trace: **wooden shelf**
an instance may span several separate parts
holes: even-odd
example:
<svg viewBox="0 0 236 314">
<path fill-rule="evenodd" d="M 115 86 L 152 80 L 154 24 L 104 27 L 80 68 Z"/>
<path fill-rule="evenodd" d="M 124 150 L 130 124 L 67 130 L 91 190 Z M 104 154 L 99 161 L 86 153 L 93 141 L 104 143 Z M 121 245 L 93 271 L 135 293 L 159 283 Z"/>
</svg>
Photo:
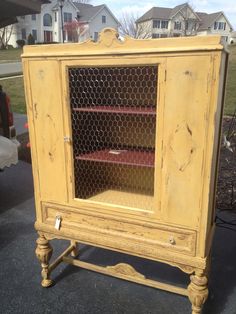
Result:
<svg viewBox="0 0 236 314">
<path fill-rule="evenodd" d="M 117 164 L 131 165 L 138 166 L 154 168 L 154 163 L 155 153 L 153 152 L 129 151 L 131 150 L 111 150 L 107 149 L 105 150 L 96 151 L 89 153 L 80 155 L 75 158 L 78 160 L 86 160 L 90 161 L 101 162 Z"/>
<path fill-rule="evenodd" d="M 134 191 L 133 193 L 126 191 L 111 190 L 107 190 L 105 191 L 97 194 L 89 198 L 90 201 L 99 202 L 104 202 L 112 204 L 119 204 L 123 206 L 126 206 L 131 208 L 140 209 L 140 211 L 154 211 L 154 196 L 136 193 Z"/>
<path fill-rule="evenodd" d="M 155 115 L 156 113 L 156 109 L 153 107 L 129 107 L 109 106 L 90 106 L 92 107 L 74 108 L 73 109 L 74 111 L 83 112 L 95 112 L 110 113 L 129 114 L 151 115 Z"/>
</svg>

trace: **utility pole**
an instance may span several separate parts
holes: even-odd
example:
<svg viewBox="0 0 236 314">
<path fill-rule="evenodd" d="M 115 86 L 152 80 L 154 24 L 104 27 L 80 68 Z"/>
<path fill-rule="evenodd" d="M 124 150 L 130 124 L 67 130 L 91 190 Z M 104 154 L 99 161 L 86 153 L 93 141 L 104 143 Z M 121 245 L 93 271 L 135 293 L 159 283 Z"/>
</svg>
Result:
<svg viewBox="0 0 236 314">
<path fill-rule="evenodd" d="M 64 2 L 66 0 L 58 0 L 59 8 L 60 6 L 61 20 L 61 27 L 62 39 L 63 44 L 64 42 L 64 31 L 63 16 L 63 12 L 62 8 L 63 10 Z"/>
</svg>

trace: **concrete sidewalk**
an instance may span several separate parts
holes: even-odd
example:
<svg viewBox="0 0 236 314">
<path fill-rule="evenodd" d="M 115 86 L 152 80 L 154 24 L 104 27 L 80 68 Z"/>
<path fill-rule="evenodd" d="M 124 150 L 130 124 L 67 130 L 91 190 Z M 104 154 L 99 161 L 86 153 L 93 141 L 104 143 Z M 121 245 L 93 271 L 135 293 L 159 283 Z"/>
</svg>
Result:
<svg viewBox="0 0 236 314">
<path fill-rule="evenodd" d="M 40 274 L 41 268 L 35 256 L 35 242 L 37 235 L 33 226 L 35 219 L 33 188 L 31 166 L 23 162 L 19 162 L 17 166 L 12 167 L 0 174 L 0 294 L 0 313 L 9 314 L 29 314 L 33 313 L 38 314 L 46 313 L 61 314 L 73 313 L 80 314 L 114 314 L 187 314 L 191 313 L 190 303 L 187 298 L 103 275 L 66 265 L 61 265 L 52 273 L 52 277 L 55 281 L 55 286 L 45 289 L 40 286 L 41 278 Z M 217 227 L 213 250 L 211 275 L 209 285 L 210 294 L 202 314 L 236 314 L 236 232 L 230 230 Z M 80 259 L 91 262 L 95 262 L 101 265 L 113 265 L 122 261 L 128 262 L 149 278 L 159 279 L 165 282 L 172 282 L 184 287 L 189 281 L 189 277 L 176 268 L 141 259 L 90 247 L 81 246 Z M 55 254 L 52 259 L 60 253 L 67 245 L 66 241 L 56 240 L 51 241 Z M 231 220 L 236 218 L 236 214 L 224 212 L 219 214 L 225 219 Z"/>
<path fill-rule="evenodd" d="M 22 63 L 20 62 L 12 62 L 10 63 L 4 63 L 0 64 L 0 77 L 5 77 L 18 74 L 22 74 Z"/>
</svg>

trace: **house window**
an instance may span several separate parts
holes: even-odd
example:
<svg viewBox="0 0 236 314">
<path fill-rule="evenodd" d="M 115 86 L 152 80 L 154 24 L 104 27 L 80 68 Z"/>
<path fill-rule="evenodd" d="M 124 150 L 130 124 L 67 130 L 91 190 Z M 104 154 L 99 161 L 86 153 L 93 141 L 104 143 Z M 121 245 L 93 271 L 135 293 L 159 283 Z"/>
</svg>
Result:
<svg viewBox="0 0 236 314">
<path fill-rule="evenodd" d="M 160 34 L 160 38 L 167 38 L 167 34 Z"/>
<path fill-rule="evenodd" d="M 181 22 L 177 21 L 175 21 L 174 24 L 174 29 L 177 30 L 181 30 Z"/>
<path fill-rule="evenodd" d="M 57 12 L 55 12 L 54 15 L 54 21 L 57 22 Z"/>
<path fill-rule="evenodd" d="M 226 23 L 222 22 L 219 22 L 218 25 L 218 29 L 221 30 L 225 30 Z"/>
<path fill-rule="evenodd" d="M 44 13 L 43 20 L 43 26 L 52 26 L 52 18 L 50 14 L 46 13 L 45 15 Z"/>
<path fill-rule="evenodd" d="M 153 28 L 160 28 L 160 20 L 153 20 Z"/>
<path fill-rule="evenodd" d="M 159 38 L 160 36 L 160 34 L 154 33 L 152 34 L 152 38 Z"/>
<path fill-rule="evenodd" d="M 216 29 L 221 30 L 225 30 L 226 28 L 226 23 L 224 22 L 215 22 L 214 25 L 214 30 L 218 30 Z"/>
<path fill-rule="evenodd" d="M 36 29 L 32 29 L 32 35 L 35 40 L 37 40 L 37 30 Z"/>
<path fill-rule="evenodd" d="M 103 15 L 102 18 L 102 23 L 105 24 L 106 22 L 106 16 Z"/>
<path fill-rule="evenodd" d="M 72 22 L 72 13 L 64 12 L 64 21 L 65 23 L 69 23 Z"/>
<path fill-rule="evenodd" d="M 98 39 L 98 32 L 94 32 L 94 41 L 97 41 Z"/>
<path fill-rule="evenodd" d="M 22 28 L 24 29 L 21 29 L 21 35 L 23 40 L 26 40 L 26 29 Z"/>
<path fill-rule="evenodd" d="M 31 19 L 32 21 L 36 21 L 36 14 L 32 14 L 34 15 L 31 15 Z"/>
<path fill-rule="evenodd" d="M 228 42 L 228 36 L 222 36 L 223 40 L 225 40 L 225 42 Z"/>
<path fill-rule="evenodd" d="M 161 28 L 164 29 L 168 29 L 168 21 L 164 20 L 162 21 L 161 22 Z"/>
</svg>

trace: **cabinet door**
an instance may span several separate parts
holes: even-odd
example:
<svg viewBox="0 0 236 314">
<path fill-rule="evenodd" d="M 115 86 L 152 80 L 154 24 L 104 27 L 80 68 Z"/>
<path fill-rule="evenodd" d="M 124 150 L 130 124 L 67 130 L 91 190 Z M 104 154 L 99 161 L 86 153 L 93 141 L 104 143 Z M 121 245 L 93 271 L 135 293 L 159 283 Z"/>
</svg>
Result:
<svg viewBox="0 0 236 314">
<path fill-rule="evenodd" d="M 30 61 L 29 72 L 29 77 L 31 88 L 31 98 L 28 109 L 29 119 L 33 122 L 29 124 L 33 128 L 31 136 L 31 146 L 36 160 L 34 160 L 36 172 L 39 179 L 36 188 L 39 186 L 39 194 L 42 201 L 53 201 L 65 203 L 66 199 L 66 187 L 65 164 L 65 158 L 63 136 L 63 123 L 61 99 L 61 85 L 58 61 Z"/>
<path fill-rule="evenodd" d="M 213 63 L 210 55 L 197 55 L 195 56 L 177 57 L 169 58 L 167 62 L 167 72 L 166 95 L 163 119 L 163 140 L 164 146 L 162 160 L 162 210 L 164 219 L 168 222 L 195 228 L 198 226 L 202 210 L 208 210 L 208 204 L 203 204 L 203 193 L 208 193 L 209 189 L 209 182 L 205 171 L 205 167 L 212 158 L 211 152 L 213 145 L 213 139 L 208 137 L 209 129 L 213 127 L 213 120 L 216 109 L 216 105 L 212 99 L 213 87 L 214 82 L 213 77 Z"/>
<path fill-rule="evenodd" d="M 148 65 L 145 58 L 135 59 L 120 59 L 115 61 L 108 58 L 106 60 L 91 62 L 65 63 L 66 68 L 62 69 L 67 77 L 66 103 L 64 107 L 69 107 L 71 118 L 68 125 L 68 133 L 72 138 L 72 143 L 68 152 L 68 159 L 74 165 L 69 182 L 72 192 L 70 193 L 71 204 L 94 210 L 111 210 L 116 213 L 120 212 L 135 215 L 152 215 L 157 213 L 158 207 L 156 182 L 160 167 L 156 165 L 160 162 L 157 157 L 157 124 L 160 94 L 159 87 L 163 81 L 164 76 L 163 65 L 163 59 L 153 58 Z"/>
</svg>

